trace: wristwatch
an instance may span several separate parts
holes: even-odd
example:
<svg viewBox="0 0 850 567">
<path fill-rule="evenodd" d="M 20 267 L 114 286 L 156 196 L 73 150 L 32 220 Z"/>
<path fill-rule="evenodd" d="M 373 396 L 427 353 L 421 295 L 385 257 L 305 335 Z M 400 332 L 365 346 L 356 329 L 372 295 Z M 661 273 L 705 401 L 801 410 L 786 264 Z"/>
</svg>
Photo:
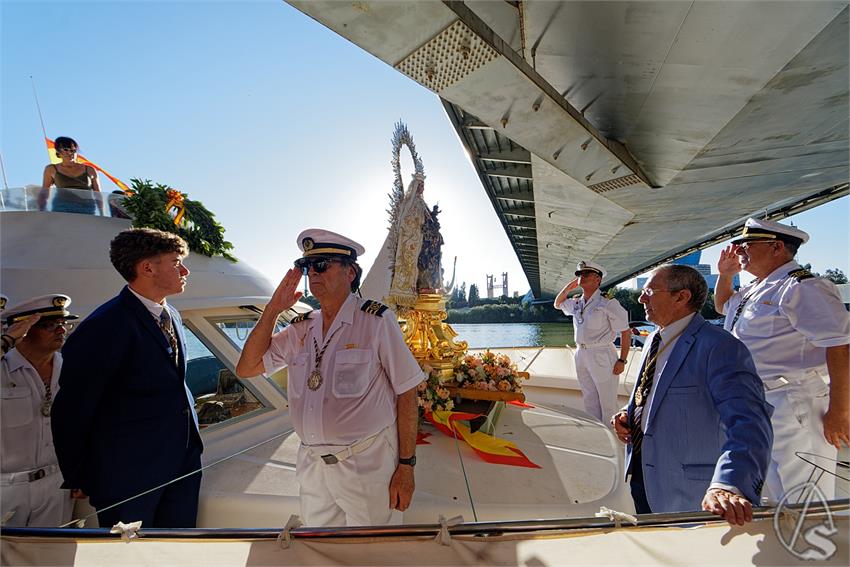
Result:
<svg viewBox="0 0 850 567">
<path fill-rule="evenodd" d="M 416 462 L 416 456 L 414 455 L 408 458 L 399 458 L 399 464 L 406 465 L 408 465 L 412 467 L 415 466 Z"/>
<path fill-rule="evenodd" d="M 617 362 L 619 362 L 625 364 L 627 363 L 627 361 L 621 358 L 618 358 Z"/>
</svg>

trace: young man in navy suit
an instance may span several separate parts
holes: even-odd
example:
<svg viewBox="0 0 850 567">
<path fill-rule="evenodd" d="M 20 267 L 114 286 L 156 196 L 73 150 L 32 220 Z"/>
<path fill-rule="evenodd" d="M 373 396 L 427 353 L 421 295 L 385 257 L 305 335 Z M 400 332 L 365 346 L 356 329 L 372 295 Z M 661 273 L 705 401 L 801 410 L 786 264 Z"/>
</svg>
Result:
<svg viewBox="0 0 850 567">
<path fill-rule="evenodd" d="M 621 441 L 628 444 L 626 451 L 626 473 L 630 475 L 631 491 L 637 513 L 685 511 L 703 509 L 722 516 L 732 524 L 742 525 L 752 520 L 752 505 L 759 505 L 773 440 L 770 418 L 772 407 L 766 402 L 763 387 L 749 352 L 740 341 L 727 332 L 706 322 L 699 313 L 707 297 L 707 284 L 700 273 L 686 265 L 666 265 L 656 270 L 646 284 L 640 298 L 649 320 L 660 328 L 648 338 L 638 378 L 628 406 L 611 420 Z"/>
<path fill-rule="evenodd" d="M 183 293 L 189 271 L 182 263 L 188 252 L 186 242 L 178 236 L 153 229 L 140 228 L 123 231 L 110 242 L 110 262 L 128 283 L 116 297 L 97 308 L 71 335 L 62 351 L 64 362 L 60 378 L 60 389 L 53 406 L 52 426 L 56 451 L 65 482 L 63 488 L 76 489 L 89 496 L 101 526 L 108 527 L 120 522 L 142 521 L 144 527 L 195 527 L 201 477 L 200 470 L 202 446 L 192 395 L 185 382 L 186 364 L 182 323 L 178 312 L 165 301 L 168 296 Z M 161 488 L 156 488 L 184 475 L 190 476 Z M 135 497 L 153 488 L 153 493 Z"/>
</svg>

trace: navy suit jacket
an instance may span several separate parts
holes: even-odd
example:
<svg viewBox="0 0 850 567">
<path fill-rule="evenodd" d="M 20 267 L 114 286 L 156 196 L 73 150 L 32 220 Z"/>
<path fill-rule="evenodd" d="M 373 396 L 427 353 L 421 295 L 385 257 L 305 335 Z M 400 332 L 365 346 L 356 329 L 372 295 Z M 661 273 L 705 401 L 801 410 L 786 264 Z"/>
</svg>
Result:
<svg viewBox="0 0 850 567">
<path fill-rule="evenodd" d="M 167 482 L 177 476 L 190 450 L 197 450 L 201 442 L 184 384 L 186 368 L 185 349 L 181 318 L 175 309 L 168 305 L 177 332 L 180 356 L 177 367 L 172 363 L 169 344 L 153 316 L 126 286 L 118 296 L 103 304 L 81 323 L 69 337 L 62 351 L 63 359 L 58 392 L 52 408 L 52 429 L 55 448 L 66 488 L 80 488 L 91 497 L 93 505 L 102 507 Z"/>
<path fill-rule="evenodd" d="M 677 341 L 657 382 L 642 443 L 641 456 L 647 500 L 652 512 L 667 512 L 699 510 L 706 491 L 712 482 L 735 486 L 754 506 L 758 504 L 771 453 L 773 434 L 770 418 L 773 408 L 765 400 L 763 384 L 756 371 L 751 355 L 743 343 L 721 328 L 708 323 L 697 313 Z M 631 444 L 626 447 L 626 472 L 631 468 Z M 630 421 L 634 405 L 634 390 L 628 408 Z M 642 356 L 648 356 L 648 347 Z"/>
</svg>

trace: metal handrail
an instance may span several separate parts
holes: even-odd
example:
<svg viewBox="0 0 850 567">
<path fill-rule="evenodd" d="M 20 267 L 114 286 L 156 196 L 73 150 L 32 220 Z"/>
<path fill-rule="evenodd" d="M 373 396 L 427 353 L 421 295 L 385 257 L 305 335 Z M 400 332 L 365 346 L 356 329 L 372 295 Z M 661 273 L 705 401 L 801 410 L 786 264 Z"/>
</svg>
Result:
<svg viewBox="0 0 850 567">
<path fill-rule="evenodd" d="M 727 522 L 723 518 L 708 512 L 683 512 L 636 515 L 637 525 L 623 525 L 606 517 L 594 517 L 465 523 L 447 528 L 452 536 L 462 535 L 485 537 L 496 537 L 509 534 L 610 529 L 632 529 L 650 527 L 672 527 L 695 524 L 714 524 Z M 294 529 L 289 532 L 293 539 L 330 539 L 435 536 L 442 528 L 441 524 L 412 524 L 400 526 L 322 527 L 303 527 Z M 163 539 L 275 539 L 281 534 L 281 528 L 142 528 L 138 533 L 146 538 Z M 90 539 L 120 539 L 120 534 L 111 534 L 108 528 L 59 528 L 1 527 L 0 536 Z M 831 513 L 850 511 L 850 498 L 828 501 L 825 506 L 813 503 L 808 506 L 807 515 L 817 517 L 827 513 L 827 507 Z M 774 506 L 753 509 L 753 520 L 772 519 L 778 511 Z M 806 504 L 785 505 L 784 509 L 801 510 Z"/>
</svg>

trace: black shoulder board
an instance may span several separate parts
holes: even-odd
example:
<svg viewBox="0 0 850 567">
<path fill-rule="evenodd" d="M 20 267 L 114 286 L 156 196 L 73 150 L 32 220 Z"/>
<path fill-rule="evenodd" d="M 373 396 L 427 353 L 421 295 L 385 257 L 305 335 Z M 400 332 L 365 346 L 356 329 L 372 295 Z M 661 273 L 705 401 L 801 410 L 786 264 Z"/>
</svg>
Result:
<svg viewBox="0 0 850 567">
<path fill-rule="evenodd" d="M 816 277 L 808 270 L 804 268 L 800 268 L 792 271 L 788 273 L 788 276 L 795 278 L 798 281 L 800 281 Z"/>
<path fill-rule="evenodd" d="M 305 313 L 297 315 L 297 316 L 290 320 L 290 324 L 295 324 L 309 319 L 312 312 L 313 311 L 310 311 Z"/>
<path fill-rule="evenodd" d="M 366 300 L 362 306 L 361 310 L 369 314 L 380 316 L 388 309 L 388 307 L 378 302 L 371 300 Z"/>
</svg>

